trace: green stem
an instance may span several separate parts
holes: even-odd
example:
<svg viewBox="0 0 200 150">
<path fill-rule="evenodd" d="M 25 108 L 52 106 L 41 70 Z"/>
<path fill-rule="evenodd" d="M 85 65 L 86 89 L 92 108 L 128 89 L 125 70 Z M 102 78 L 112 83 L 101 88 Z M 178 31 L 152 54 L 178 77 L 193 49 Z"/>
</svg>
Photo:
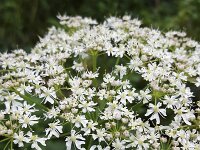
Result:
<svg viewBox="0 0 200 150">
<path fill-rule="evenodd" d="M 57 139 L 70 135 L 70 133 L 66 133 L 62 134 L 58 137 L 60 138 L 54 137 L 50 139 Z"/>
<path fill-rule="evenodd" d="M 7 138 L 6 138 L 0 141 L 1 142 L 3 142 L 10 139 L 10 137 L 9 137 Z"/>
<path fill-rule="evenodd" d="M 63 93 L 60 87 L 59 86 L 55 86 L 56 92 L 57 92 L 57 96 L 62 99 L 64 99 L 66 97 Z"/>
<path fill-rule="evenodd" d="M 178 129 L 190 128 L 190 129 L 197 128 L 198 130 L 199 126 L 197 125 L 183 125 L 185 126 L 180 126 L 180 128 Z"/>
<path fill-rule="evenodd" d="M 6 150 L 7 147 L 11 141 L 12 140 L 8 141 L 3 150 Z"/>
<path fill-rule="evenodd" d="M 20 92 L 15 89 L 14 88 L 14 92 L 24 99 L 25 100 L 31 103 L 31 104 L 35 104 L 39 107 L 46 111 L 50 110 L 45 106 L 40 103 L 33 100 L 31 100 L 33 99 L 25 95 L 22 95 Z"/>
<path fill-rule="evenodd" d="M 97 68 L 97 61 L 98 53 L 94 52 L 92 55 L 92 62 L 93 68 L 93 72 L 96 72 Z M 96 88 L 98 84 L 97 82 L 97 79 L 95 79 L 97 78 L 93 79 L 93 83 Z"/>
<path fill-rule="evenodd" d="M 89 150 L 91 146 L 92 142 L 92 135 L 91 135 L 88 143 L 87 150 Z"/>
<path fill-rule="evenodd" d="M 167 150 L 170 150 L 171 148 L 172 141 L 171 143 L 170 141 L 168 148 L 167 146 Z"/>
<path fill-rule="evenodd" d="M 4 72 L 14 71 L 14 69 L 8 69 L 6 70 L 0 70 L 0 74 L 2 72 Z"/>
<path fill-rule="evenodd" d="M 129 57 L 126 53 L 124 56 L 130 60 L 133 58 Z"/>
<path fill-rule="evenodd" d="M 139 102 L 137 103 L 131 107 L 132 111 L 136 106 L 142 105 L 142 102 Z"/>
<path fill-rule="evenodd" d="M 10 146 L 11 150 L 13 150 L 13 139 L 12 137 Z"/>
<path fill-rule="evenodd" d="M 93 68 L 93 72 L 95 72 L 97 68 L 96 69 L 97 63 L 97 55 L 95 54 L 93 54 L 92 58 Z"/>
<path fill-rule="evenodd" d="M 118 57 L 116 61 L 115 66 L 119 64 L 120 57 Z"/>
</svg>

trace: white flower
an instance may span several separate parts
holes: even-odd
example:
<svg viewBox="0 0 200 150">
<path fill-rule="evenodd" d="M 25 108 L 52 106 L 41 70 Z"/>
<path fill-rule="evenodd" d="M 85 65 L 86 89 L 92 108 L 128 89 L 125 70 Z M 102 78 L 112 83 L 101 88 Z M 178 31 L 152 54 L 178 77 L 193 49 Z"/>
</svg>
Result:
<svg viewBox="0 0 200 150">
<path fill-rule="evenodd" d="M 188 86 L 187 88 L 185 84 L 178 84 L 177 87 L 178 91 L 179 89 L 178 93 L 179 95 L 185 98 L 188 98 L 193 97 L 193 93 L 192 93 L 190 88 Z"/>
<path fill-rule="evenodd" d="M 103 80 L 106 84 L 111 83 L 115 80 L 115 77 L 110 75 L 111 74 L 106 74 L 104 78 L 103 79 Z"/>
<path fill-rule="evenodd" d="M 92 134 L 92 136 L 94 140 L 98 139 L 99 142 L 104 141 L 105 141 L 105 138 L 104 138 L 106 135 L 106 131 L 103 127 L 103 129 L 97 129 L 96 131 L 97 133 L 96 134 Z"/>
<path fill-rule="evenodd" d="M 84 131 L 84 135 L 88 135 L 92 132 L 90 131 L 95 131 L 96 129 L 95 125 L 96 126 L 99 124 L 96 122 L 94 123 L 91 119 L 87 124 L 87 126 L 83 128 L 82 127 L 82 131 Z"/>
<path fill-rule="evenodd" d="M 200 85 L 200 77 L 197 77 L 196 80 L 195 84 L 198 88 Z"/>
<path fill-rule="evenodd" d="M 27 143 L 31 142 L 29 141 L 31 140 L 24 136 L 24 135 L 23 131 L 21 131 L 17 134 L 18 133 L 14 133 L 13 139 L 14 138 L 13 142 L 16 144 L 18 144 L 19 147 L 23 147 L 24 146 L 24 142 Z"/>
<path fill-rule="evenodd" d="M 67 150 L 71 150 L 72 143 L 76 145 L 75 146 L 79 149 L 81 149 L 81 145 L 85 144 L 85 138 L 83 138 L 81 134 L 76 134 L 76 131 L 75 130 L 71 130 L 71 136 L 66 138 L 65 142 L 66 140 L 66 146 Z"/>
<path fill-rule="evenodd" d="M 148 67 L 149 68 L 144 68 L 144 66 L 141 70 L 142 76 L 143 78 L 144 76 L 145 80 L 150 81 L 152 81 L 156 79 L 158 75 L 160 70 L 159 71 L 160 67 L 157 66 L 156 63 L 155 63 L 150 64 L 149 62 Z"/>
<path fill-rule="evenodd" d="M 45 114 L 46 118 L 52 119 L 50 118 L 56 118 L 60 113 L 60 109 L 58 109 L 58 107 L 55 108 L 53 107 Z"/>
<path fill-rule="evenodd" d="M 120 74 L 120 79 L 122 79 L 124 75 L 126 75 L 127 70 L 126 66 L 121 65 L 117 65 L 115 66 L 116 68 L 115 72 Z"/>
<path fill-rule="evenodd" d="M 12 106 L 13 107 L 22 106 L 22 104 L 18 101 L 22 101 L 23 99 L 21 97 L 14 93 L 7 93 L 9 94 L 5 96 L 5 102 L 4 102 L 6 109 L 7 112 L 9 112 Z"/>
<path fill-rule="evenodd" d="M 146 116 L 148 116 L 152 114 L 152 117 L 151 115 L 150 120 L 152 120 L 156 119 L 156 123 L 159 124 L 160 124 L 160 121 L 159 114 L 164 117 L 164 116 L 168 116 L 166 114 L 166 109 L 161 109 L 159 108 L 163 105 L 159 102 L 158 101 L 157 105 L 154 105 L 150 103 L 149 106 L 150 109 L 148 109 L 145 115 Z"/>
<path fill-rule="evenodd" d="M 102 89 L 98 91 L 97 96 L 99 96 L 100 101 L 101 100 L 105 99 L 109 97 L 109 93 L 104 89 Z"/>
<path fill-rule="evenodd" d="M 177 96 L 170 96 L 166 95 L 164 98 L 164 99 L 163 103 L 167 105 L 167 109 L 168 108 L 174 109 L 175 105 L 176 107 L 178 103 L 176 97 Z"/>
<path fill-rule="evenodd" d="M 44 98 L 44 103 L 48 102 L 52 104 L 54 104 L 54 98 L 56 98 L 56 91 L 55 93 L 54 88 L 47 89 L 47 88 L 43 86 L 43 87 L 40 88 L 43 90 L 43 93 L 39 95 L 40 98 Z"/>
<path fill-rule="evenodd" d="M 88 150 L 110 150 L 110 147 L 109 146 L 105 147 L 103 147 L 100 145 L 94 145 Z"/>
<path fill-rule="evenodd" d="M 184 75 L 184 72 L 178 73 L 173 72 L 172 74 L 176 79 L 180 80 L 187 81 L 187 76 Z"/>
<path fill-rule="evenodd" d="M 139 67 L 142 66 L 143 63 L 140 58 L 136 57 L 135 58 L 130 60 L 129 67 L 131 70 L 139 71 L 140 70 Z"/>
<path fill-rule="evenodd" d="M 39 146 L 38 144 L 40 143 L 41 145 L 46 146 L 45 141 L 48 139 L 44 138 L 40 138 L 36 135 L 33 135 L 32 132 L 29 131 L 27 134 L 29 136 L 30 142 L 31 144 L 32 142 L 31 147 L 31 148 L 35 149 L 34 148 L 37 150 L 42 150 Z"/>
<path fill-rule="evenodd" d="M 116 109 L 116 110 L 113 111 L 113 118 L 117 120 L 121 120 L 122 116 L 122 112 Z"/>
<path fill-rule="evenodd" d="M 140 90 L 139 99 L 139 100 L 143 100 L 143 102 L 144 104 L 150 101 L 152 97 L 150 93 L 151 91 L 148 89 L 144 90 L 146 91 Z"/>
<path fill-rule="evenodd" d="M 99 75 L 99 73 L 97 72 L 87 71 L 82 74 L 82 78 L 86 78 L 93 79 L 98 77 Z"/>
<path fill-rule="evenodd" d="M 84 86 L 82 87 L 86 87 L 85 88 L 90 86 L 92 84 L 92 80 L 84 80 L 82 84 Z"/>
<path fill-rule="evenodd" d="M 126 148 L 130 148 L 130 147 L 134 148 L 133 147 L 138 149 L 139 150 L 147 150 L 149 147 L 149 143 L 146 142 L 147 138 L 148 137 L 144 135 L 139 132 L 136 132 L 136 136 L 132 135 L 130 137 L 127 141 L 129 143 L 126 147 Z"/>
<path fill-rule="evenodd" d="M 126 90 L 122 92 L 120 91 L 118 91 L 118 94 L 120 94 L 116 96 L 116 100 L 120 100 L 118 101 L 120 102 L 125 105 L 126 105 L 126 101 L 130 102 L 131 103 L 132 103 L 133 97 L 129 96 L 129 92 L 130 91 Z"/>
<path fill-rule="evenodd" d="M 24 101 L 23 106 L 19 106 L 17 107 L 19 111 L 23 114 L 23 113 L 28 114 L 30 114 L 37 111 L 39 110 L 35 109 L 34 105 L 35 107 L 35 104 L 31 105 L 27 104 L 27 101 Z"/>
<path fill-rule="evenodd" d="M 191 120 L 195 118 L 195 115 L 188 109 L 184 107 L 179 108 L 181 109 L 175 109 L 174 111 L 176 114 L 177 115 L 173 118 L 178 121 L 182 119 L 183 119 L 183 120 L 187 125 L 191 125 L 190 121 L 188 120 Z"/>
<path fill-rule="evenodd" d="M 19 124 L 20 122 L 22 124 L 22 128 L 27 128 L 28 124 L 29 125 L 31 126 L 38 123 L 39 118 L 34 115 L 32 117 L 31 114 L 24 114 L 24 116 L 23 114 L 19 120 Z"/>
<path fill-rule="evenodd" d="M 72 120 L 72 121 L 78 129 L 79 128 L 80 128 L 82 123 L 83 127 L 86 127 L 86 125 L 88 122 L 88 121 L 85 117 L 84 115 L 79 116 L 81 115 L 77 115 L 75 119 Z"/>
<path fill-rule="evenodd" d="M 73 64 L 72 69 L 73 69 L 79 72 L 83 71 L 84 69 L 82 62 L 80 63 L 78 63 L 74 61 Z"/>
<path fill-rule="evenodd" d="M 51 138 L 53 135 L 57 137 L 58 138 L 60 133 L 63 133 L 62 128 L 64 127 L 60 125 L 60 121 L 58 119 L 57 121 L 53 123 L 49 123 L 49 128 L 46 128 L 45 132 L 46 130 L 46 135 L 48 135 L 48 138 Z"/>
<path fill-rule="evenodd" d="M 33 87 L 29 85 L 25 85 L 25 82 L 24 84 L 20 84 L 22 85 L 17 89 L 20 93 L 24 95 L 25 93 L 26 92 L 31 93 L 33 88 Z"/>
<path fill-rule="evenodd" d="M 126 142 L 125 141 L 121 141 L 117 138 L 116 140 L 112 142 L 112 146 L 114 147 L 114 150 L 125 150 L 125 144 Z"/>
<path fill-rule="evenodd" d="M 92 101 L 86 102 L 88 101 L 81 101 L 81 104 L 77 105 L 80 107 L 78 108 L 82 108 L 82 112 L 84 113 L 88 112 L 92 112 L 96 110 L 93 108 L 97 103 L 95 103 Z"/>
</svg>

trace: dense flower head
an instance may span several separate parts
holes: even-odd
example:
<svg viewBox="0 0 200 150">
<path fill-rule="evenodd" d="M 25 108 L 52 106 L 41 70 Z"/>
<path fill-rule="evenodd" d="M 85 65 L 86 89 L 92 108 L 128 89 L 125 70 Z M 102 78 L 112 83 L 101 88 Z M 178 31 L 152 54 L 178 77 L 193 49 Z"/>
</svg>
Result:
<svg viewBox="0 0 200 150">
<path fill-rule="evenodd" d="M 57 139 L 65 141 L 67 150 L 74 149 L 106 150 L 113 149 L 118 150 L 131 149 L 184 149 L 195 150 L 200 148 L 200 137 L 199 133 L 200 123 L 200 104 L 198 92 L 200 84 L 200 43 L 187 37 L 185 32 L 171 31 L 164 33 L 158 30 L 141 26 L 141 22 L 137 19 L 133 19 L 129 16 L 125 16 L 121 18 L 111 17 L 107 19 L 102 23 L 98 23 L 90 18 L 74 17 L 70 17 L 65 15 L 57 17 L 61 20 L 59 28 L 51 27 L 45 37 L 41 38 L 31 52 L 27 53 L 21 49 L 14 50 L 12 53 L 0 53 L 0 138 L 10 143 L 14 142 L 14 147 L 23 147 L 29 144 L 31 148 L 39 150 L 47 145 L 45 142 L 52 139 Z"/>
</svg>

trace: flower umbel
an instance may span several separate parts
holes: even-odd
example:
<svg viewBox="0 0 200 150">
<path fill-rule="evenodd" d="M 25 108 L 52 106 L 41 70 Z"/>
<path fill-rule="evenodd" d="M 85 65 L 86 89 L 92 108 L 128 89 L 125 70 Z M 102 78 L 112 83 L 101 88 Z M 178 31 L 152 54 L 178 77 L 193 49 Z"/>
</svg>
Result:
<svg viewBox="0 0 200 150">
<path fill-rule="evenodd" d="M 118 150 L 133 149 L 145 150 L 152 149 L 181 149 L 194 150 L 200 148 L 200 134 L 199 130 L 200 120 L 200 97 L 197 91 L 200 84 L 200 43 L 186 36 L 186 33 L 174 31 L 165 32 L 142 26 L 140 21 L 127 16 L 121 18 L 110 17 L 101 23 L 89 18 L 63 16 L 58 16 L 61 26 L 51 27 L 46 35 L 40 38 L 38 43 L 32 48 L 31 52 L 27 53 L 21 49 L 14 50 L 10 53 L 0 53 L 0 142 L 4 149 L 13 149 L 19 147 L 23 149 L 29 148 L 38 150 L 48 149 L 51 142 L 64 141 L 67 150 L 75 149 L 88 150 L 109 150 L 114 149 Z"/>
</svg>

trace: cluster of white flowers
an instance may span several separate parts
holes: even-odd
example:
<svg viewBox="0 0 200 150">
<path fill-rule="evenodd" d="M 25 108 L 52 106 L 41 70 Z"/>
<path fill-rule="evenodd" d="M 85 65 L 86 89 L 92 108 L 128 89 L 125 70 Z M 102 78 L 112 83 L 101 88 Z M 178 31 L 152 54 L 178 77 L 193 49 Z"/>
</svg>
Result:
<svg viewBox="0 0 200 150">
<path fill-rule="evenodd" d="M 200 104 L 198 93 L 200 82 L 200 44 L 192 39 L 186 37 L 184 32 L 171 31 L 163 34 L 161 31 L 141 26 L 141 22 L 128 16 L 121 18 L 111 17 L 100 24 L 90 18 L 59 16 L 61 24 L 59 28 L 52 27 L 44 38 L 41 38 L 39 43 L 32 49 L 31 53 L 27 53 L 21 49 L 15 50 L 11 53 L 6 53 L 0 54 L 0 142 L 6 142 L 5 146 L 11 145 L 11 148 L 29 146 L 34 149 L 41 150 L 46 144 L 45 142 L 52 139 L 57 139 L 65 141 L 67 150 L 76 149 L 85 150 L 109 150 L 113 149 L 118 150 L 169 149 L 180 150 L 178 149 L 200 150 Z"/>
</svg>

